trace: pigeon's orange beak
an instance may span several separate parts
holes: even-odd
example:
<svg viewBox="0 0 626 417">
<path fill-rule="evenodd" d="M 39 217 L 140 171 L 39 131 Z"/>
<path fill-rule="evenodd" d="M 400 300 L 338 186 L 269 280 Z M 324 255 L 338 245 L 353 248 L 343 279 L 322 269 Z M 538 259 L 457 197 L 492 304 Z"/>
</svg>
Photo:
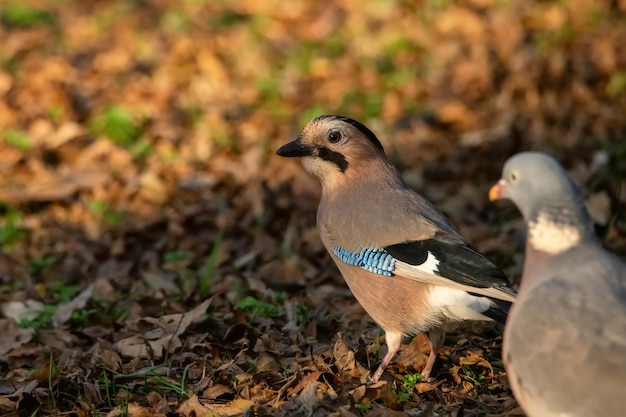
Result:
<svg viewBox="0 0 626 417">
<path fill-rule="evenodd" d="M 503 179 L 502 179 L 492 186 L 489 192 L 489 199 L 490 201 L 494 201 L 500 199 L 502 196 L 506 183 Z"/>
</svg>

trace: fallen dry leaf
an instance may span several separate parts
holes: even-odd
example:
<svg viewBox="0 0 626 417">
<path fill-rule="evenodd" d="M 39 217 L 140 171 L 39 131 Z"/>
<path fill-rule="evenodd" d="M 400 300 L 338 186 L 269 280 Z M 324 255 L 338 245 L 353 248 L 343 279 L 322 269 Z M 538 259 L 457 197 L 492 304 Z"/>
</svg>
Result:
<svg viewBox="0 0 626 417">
<path fill-rule="evenodd" d="M 36 300 L 29 299 L 22 301 L 9 301 L 0 305 L 0 309 L 5 317 L 12 319 L 14 323 L 18 323 L 24 320 L 33 320 L 42 314 L 45 309 L 44 303 Z"/>
<path fill-rule="evenodd" d="M 127 326 L 129 332 L 139 333 L 121 340 L 116 343 L 116 348 L 121 355 L 127 357 L 158 358 L 162 357 L 166 353 L 172 353 L 182 345 L 179 336 L 186 331 L 188 326 L 193 323 L 198 321 L 205 313 L 211 303 L 212 299 L 207 299 L 195 308 L 185 313 L 166 315 L 158 318 L 146 317 L 128 322 Z"/>
<path fill-rule="evenodd" d="M 152 409 L 133 404 L 129 404 L 124 407 L 117 407 L 109 412 L 106 416 L 109 417 L 121 417 L 125 416 L 132 417 L 165 417 L 166 414 L 156 411 Z"/>
<path fill-rule="evenodd" d="M 185 417 L 200 416 L 213 417 L 232 417 L 245 415 L 254 405 L 252 401 L 241 399 L 234 400 L 227 404 L 201 404 L 198 397 L 194 395 L 184 402 L 181 405 L 176 411 Z"/>
<path fill-rule="evenodd" d="M 52 323 L 55 328 L 58 327 L 67 322 L 75 311 L 83 309 L 92 296 L 93 292 L 93 285 L 89 285 L 86 289 L 80 292 L 72 301 L 65 303 L 60 304 L 57 308 L 56 312 L 52 317 Z"/>
</svg>

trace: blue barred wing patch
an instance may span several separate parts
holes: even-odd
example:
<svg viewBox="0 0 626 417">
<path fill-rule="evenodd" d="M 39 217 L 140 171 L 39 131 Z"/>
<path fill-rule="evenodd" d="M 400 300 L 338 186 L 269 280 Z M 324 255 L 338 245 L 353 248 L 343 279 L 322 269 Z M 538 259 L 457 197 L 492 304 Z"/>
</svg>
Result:
<svg viewBox="0 0 626 417">
<path fill-rule="evenodd" d="M 360 252 L 356 253 L 351 252 L 342 247 L 337 246 L 333 248 L 333 252 L 341 261 L 364 269 L 377 274 L 387 276 L 394 276 L 393 272 L 395 268 L 395 264 L 396 260 L 382 248 L 363 248 Z"/>
</svg>

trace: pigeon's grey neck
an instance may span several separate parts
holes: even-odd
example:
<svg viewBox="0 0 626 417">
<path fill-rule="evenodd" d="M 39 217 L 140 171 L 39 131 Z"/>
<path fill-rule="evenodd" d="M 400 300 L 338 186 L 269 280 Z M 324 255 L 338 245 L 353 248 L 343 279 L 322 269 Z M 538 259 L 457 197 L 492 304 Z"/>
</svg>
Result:
<svg viewBox="0 0 626 417">
<path fill-rule="evenodd" d="M 578 193 L 569 199 L 556 195 L 543 200 L 540 207 L 533 214 L 528 223 L 528 243 L 536 250 L 552 254 L 560 253 L 594 237 L 593 227 L 581 197 Z"/>
</svg>

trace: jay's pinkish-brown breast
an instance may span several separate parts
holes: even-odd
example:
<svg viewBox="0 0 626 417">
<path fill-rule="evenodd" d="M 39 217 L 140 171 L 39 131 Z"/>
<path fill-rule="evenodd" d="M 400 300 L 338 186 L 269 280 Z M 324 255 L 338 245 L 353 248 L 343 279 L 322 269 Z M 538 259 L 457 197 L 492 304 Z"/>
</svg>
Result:
<svg viewBox="0 0 626 417">
<path fill-rule="evenodd" d="M 355 266 L 345 264 L 333 257 L 345 280 L 355 297 L 367 313 L 386 331 L 392 331 L 407 334 L 416 334 L 430 329 L 442 323 L 442 317 L 428 307 L 426 298 L 433 286 L 399 276 L 385 276 L 376 274 Z"/>
</svg>

